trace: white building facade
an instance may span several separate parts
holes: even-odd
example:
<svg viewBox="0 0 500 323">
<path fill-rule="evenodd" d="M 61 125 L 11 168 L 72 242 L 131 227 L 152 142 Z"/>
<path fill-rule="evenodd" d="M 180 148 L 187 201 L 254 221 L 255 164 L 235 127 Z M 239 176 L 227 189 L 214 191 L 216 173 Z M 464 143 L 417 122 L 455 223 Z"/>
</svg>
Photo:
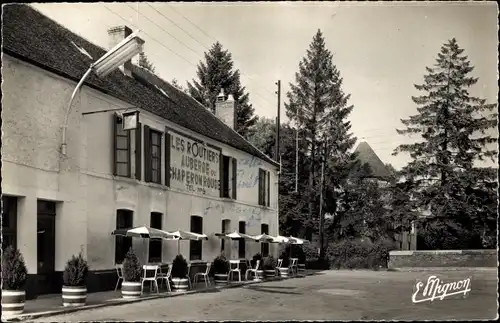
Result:
<svg viewBox="0 0 500 323">
<path fill-rule="evenodd" d="M 89 292 L 114 287 L 116 263 L 120 263 L 129 247 L 133 247 L 142 262 L 171 262 L 177 253 L 177 241 L 150 242 L 142 239 L 118 238 L 111 235 L 112 230 L 145 225 L 169 231 L 184 230 L 207 234 L 210 239 L 201 243 L 180 240 L 180 252 L 191 263 L 212 261 L 222 251 L 229 259 L 250 258 L 262 249 L 259 243 L 248 242 L 243 245 L 226 242 L 222 250 L 222 243 L 213 233 L 237 231 L 253 234 L 267 233 L 278 235 L 278 165 L 269 158 L 240 149 L 177 124 L 141 105 L 100 90 L 94 86 L 84 85 L 73 102 L 67 129 L 67 155 L 60 155 L 61 133 L 68 102 L 77 81 L 22 57 L 13 46 L 3 54 L 2 151 L 2 187 L 4 248 L 7 244 L 14 244 L 23 254 L 29 272 L 28 296 L 60 291 L 60 276 L 68 259 L 82 251 L 90 266 Z M 140 111 L 140 128 L 124 132 L 119 114 L 112 111 L 87 115 L 81 113 L 132 107 Z M 36 11 L 19 6 L 21 11 L 40 19 Z M 214 117 L 206 117 L 216 128 L 222 121 Z M 219 103 L 225 106 L 225 122 L 227 122 L 227 107 L 235 106 L 228 101 Z M 139 95 L 159 95 L 149 88 Z M 121 73 L 128 83 L 138 81 Z M 226 126 L 222 126 L 234 136 L 240 136 Z M 278 251 L 271 245 L 270 254 Z M 7 19 L 16 16 L 6 14 Z"/>
</svg>

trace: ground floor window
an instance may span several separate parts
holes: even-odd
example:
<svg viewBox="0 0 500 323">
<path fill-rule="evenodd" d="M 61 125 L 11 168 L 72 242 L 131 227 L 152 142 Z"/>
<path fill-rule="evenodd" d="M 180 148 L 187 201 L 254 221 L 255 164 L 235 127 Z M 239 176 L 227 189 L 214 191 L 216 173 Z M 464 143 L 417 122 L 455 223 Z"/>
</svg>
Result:
<svg viewBox="0 0 500 323">
<path fill-rule="evenodd" d="M 246 255 L 246 241 L 243 239 L 242 239 L 238 241 L 239 243 L 239 248 L 238 255 L 240 259 L 245 259 Z M 239 233 L 241 233 L 245 234 L 246 232 L 246 222 L 244 221 L 240 221 L 239 224 Z"/>
<path fill-rule="evenodd" d="M 115 263 L 120 264 L 122 263 L 128 250 L 132 247 L 132 237 L 115 236 Z M 117 210 L 116 217 L 116 229 L 128 229 L 132 228 L 133 224 L 133 212 L 129 210 L 119 209 L 121 210 Z"/>
<path fill-rule="evenodd" d="M 224 220 L 222 220 L 222 228 L 221 233 L 229 233 L 230 221 L 231 220 L 226 219 Z M 221 253 L 223 253 L 225 249 L 225 239 L 221 239 Z"/>
<path fill-rule="evenodd" d="M 162 261 L 162 239 L 149 239 L 149 263 L 158 263 Z M 162 229 L 162 218 L 163 214 L 154 212 L 150 216 L 150 224 L 151 228 Z"/>
<path fill-rule="evenodd" d="M 265 257 L 269 255 L 269 243 L 261 243 L 261 253 L 262 257 Z M 264 234 L 269 234 L 269 226 L 266 224 L 261 224 L 261 233 Z"/>
<path fill-rule="evenodd" d="M 9 196 L 3 196 L 2 199 L 2 250 L 5 250 L 6 247 L 10 245 L 17 249 L 17 198 Z"/>
<path fill-rule="evenodd" d="M 200 240 L 198 241 L 190 240 L 190 260 L 201 260 L 202 258 L 202 241 Z M 197 233 L 202 234 L 203 228 L 203 218 L 199 216 L 191 216 L 191 222 L 190 231 L 194 233 Z"/>
</svg>

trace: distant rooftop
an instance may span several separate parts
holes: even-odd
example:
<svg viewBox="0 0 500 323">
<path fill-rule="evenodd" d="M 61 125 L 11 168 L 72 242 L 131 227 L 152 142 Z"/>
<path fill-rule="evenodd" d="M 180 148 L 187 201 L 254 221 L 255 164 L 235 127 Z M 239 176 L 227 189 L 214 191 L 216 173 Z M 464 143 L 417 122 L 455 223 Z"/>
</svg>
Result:
<svg viewBox="0 0 500 323">
<path fill-rule="evenodd" d="M 363 165 L 367 164 L 370 168 L 372 172 L 372 178 L 386 179 L 392 176 L 387 168 L 367 142 L 363 140 L 357 147 L 354 152 L 358 154 L 357 158 L 359 162 Z"/>
</svg>

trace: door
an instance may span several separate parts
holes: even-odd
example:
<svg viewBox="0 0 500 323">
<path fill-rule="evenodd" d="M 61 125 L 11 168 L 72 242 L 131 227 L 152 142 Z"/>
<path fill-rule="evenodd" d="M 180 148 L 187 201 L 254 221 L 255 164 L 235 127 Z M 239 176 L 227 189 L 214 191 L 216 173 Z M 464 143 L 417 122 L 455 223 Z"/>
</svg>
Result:
<svg viewBox="0 0 500 323">
<path fill-rule="evenodd" d="M 55 270 L 55 203 L 47 201 L 38 201 L 37 228 L 37 265 L 38 287 L 38 294 L 44 294 L 60 292 L 56 275 Z"/>
</svg>

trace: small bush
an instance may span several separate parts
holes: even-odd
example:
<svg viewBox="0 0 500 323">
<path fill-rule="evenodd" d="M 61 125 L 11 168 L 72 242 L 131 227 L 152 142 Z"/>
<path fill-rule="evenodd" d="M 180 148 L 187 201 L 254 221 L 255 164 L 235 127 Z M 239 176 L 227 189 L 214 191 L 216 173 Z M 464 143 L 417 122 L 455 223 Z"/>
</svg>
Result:
<svg viewBox="0 0 500 323">
<path fill-rule="evenodd" d="M 263 259 L 263 270 L 274 270 L 276 267 L 276 261 L 272 256 L 268 256 Z"/>
<path fill-rule="evenodd" d="M 229 263 L 228 261 L 223 254 L 221 254 L 214 259 L 213 268 L 214 266 L 214 273 L 217 274 L 227 274 L 229 270 Z"/>
<path fill-rule="evenodd" d="M 347 239 L 330 245 L 327 249 L 327 255 L 333 268 L 339 269 L 343 268 L 348 269 L 370 269 L 387 268 L 387 264 L 389 259 L 389 251 L 394 249 L 394 243 L 390 240 L 381 239 L 373 243 L 368 239 Z"/>
<path fill-rule="evenodd" d="M 87 262 L 83 257 L 81 251 L 77 257 L 73 255 L 66 265 L 63 274 L 63 282 L 65 286 L 86 286 L 86 280 L 89 268 Z"/>
<path fill-rule="evenodd" d="M 252 268 L 256 268 L 255 267 L 257 260 L 261 260 L 261 263 L 257 269 L 261 269 L 262 267 L 262 257 L 260 253 L 256 253 L 253 257 L 251 261 L 251 264 Z"/>
<path fill-rule="evenodd" d="M 172 277 L 177 278 L 187 278 L 188 269 L 188 265 L 186 260 L 183 256 L 179 254 L 174 259 L 172 265 L 173 266 L 172 271 Z"/>
<path fill-rule="evenodd" d="M 124 260 L 123 263 L 123 271 L 124 281 L 129 282 L 140 282 L 140 281 L 142 274 L 142 269 L 140 264 L 138 258 L 133 251 L 131 247 L 126 255 Z"/>
<path fill-rule="evenodd" d="M 299 263 L 304 263 L 307 261 L 315 261 L 319 259 L 319 252 L 318 248 L 311 243 L 306 243 L 301 246 L 301 250 L 302 250 L 304 255 L 304 259 L 299 258 Z"/>
<path fill-rule="evenodd" d="M 5 250 L 2 255 L 2 289 L 7 290 L 24 290 L 25 285 L 27 280 L 27 269 L 22 255 L 19 250 L 9 245 Z"/>
</svg>

